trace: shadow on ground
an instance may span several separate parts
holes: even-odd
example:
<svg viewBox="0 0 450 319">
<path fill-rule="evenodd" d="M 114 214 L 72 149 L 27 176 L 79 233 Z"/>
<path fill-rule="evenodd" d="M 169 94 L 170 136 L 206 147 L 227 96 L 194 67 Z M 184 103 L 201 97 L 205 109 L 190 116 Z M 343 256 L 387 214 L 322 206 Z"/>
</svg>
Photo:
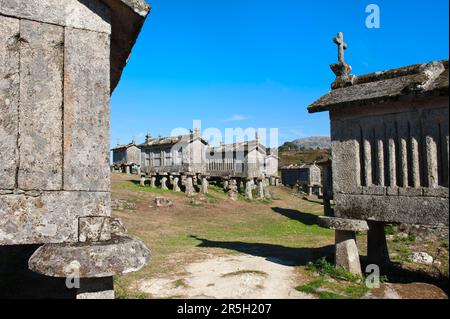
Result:
<svg viewBox="0 0 450 319">
<path fill-rule="evenodd" d="M 310 214 L 298 211 L 299 210 L 286 209 L 278 207 L 272 208 L 272 210 L 277 213 L 293 220 L 299 221 L 301 223 L 310 226 L 314 225 L 318 225 L 318 216 L 313 214 Z"/>
<path fill-rule="evenodd" d="M 306 266 L 310 261 L 314 261 L 324 256 L 329 257 L 333 255 L 334 251 L 334 246 L 328 246 L 317 248 L 301 248 L 287 247 L 279 245 L 260 243 L 250 243 L 226 241 L 214 241 L 191 235 L 190 237 L 202 242 L 196 246 L 198 247 L 209 248 L 220 248 L 239 252 L 259 257 L 262 257 L 271 262 L 272 262 L 287 266 Z"/>
</svg>

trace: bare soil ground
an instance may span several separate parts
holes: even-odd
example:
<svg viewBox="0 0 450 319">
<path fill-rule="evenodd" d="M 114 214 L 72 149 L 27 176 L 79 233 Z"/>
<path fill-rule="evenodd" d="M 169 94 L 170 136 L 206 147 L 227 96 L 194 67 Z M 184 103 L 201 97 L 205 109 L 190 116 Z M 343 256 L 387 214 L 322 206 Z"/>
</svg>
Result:
<svg viewBox="0 0 450 319">
<path fill-rule="evenodd" d="M 113 201 L 120 204 L 113 211 L 113 215 L 122 218 L 130 233 L 142 239 L 151 250 L 153 257 L 151 263 L 139 272 L 115 278 L 117 298 L 411 298 L 447 298 L 443 290 L 448 289 L 448 262 L 438 270 L 411 264 L 404 260 L 396 264 L 388 276 L 388 283 L 377 290 L 369 291 L 359 284 L 333 279 L 312 269 L 307 265 L 325 256 L 332 262 L 334 235 L 332 231 L 320 228 L 317 224 L 317 216 L 322 214 L 323 208 L 320 201 L 305 200 L 301 195 L 290 189 L 282 187 L 272 189 L 275 198 L 270 201 L 247 201 L 241 195 L 236 202 L 231 201 L 221 189 L 211 185 L 209 195 L 197 195 L 193 201 L 182 194 L 139 186 L 137 175 L 112 174 L 112 185 Z M 392 253 L 397 256 L 410 249 L 411 243 L 392 243 Z M 158 195 L 168 198 L 173 202 L 173 207 L 156 207 L 155 199 Z M 429 251 L 442 251 L 442 243 L 427 243 Z M 362 234 L 358 239 L 363 255 L 365 250 L 365 238 Z M 420 292 L 412 283 L 421 282 Z M 446 251 L 448 257 L 448 243 Z"/>
</svg>

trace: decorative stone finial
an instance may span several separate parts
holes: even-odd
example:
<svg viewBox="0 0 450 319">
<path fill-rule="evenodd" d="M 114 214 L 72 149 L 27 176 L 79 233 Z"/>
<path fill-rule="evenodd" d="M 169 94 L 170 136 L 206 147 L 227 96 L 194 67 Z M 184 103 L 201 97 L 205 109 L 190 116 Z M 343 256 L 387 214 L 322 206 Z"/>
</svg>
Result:
<svg viewBox="0 0 450 319">
<path fill-rule="evenodd" d="M 338 59 L 339 63 L 345 63 L 344 57 L 344 53 L 345 51 L 348 47 L 346 43 L 344 41 L 344 37 L 342 32 L 339 32 L 337 36 L 333 40 L 334 43 L 338 45 Z"/>
<path fill-rule="evenodd" d="M 338 63 L 330 65 L 330 67 L 336 76 L 336 81 L 332 84 L 332 88 L 335 89 L 351 85 L 354 83 L 355 76 L 350 74 L 352 70 L 351 66 L 345 62 L 344 55 L 345 51 L 348 47 L 344 40 L 344 36 L 342 32 L 339 32 L 337 36 L 332 40 L 338 47 Z"/>
<path fill-rule="evenodd" d="M 152 140 L 152 136 L 151 133 L 147 133 L 146 138 L 145 136 L 146 140 L 147 143 Z"/>
</svg>

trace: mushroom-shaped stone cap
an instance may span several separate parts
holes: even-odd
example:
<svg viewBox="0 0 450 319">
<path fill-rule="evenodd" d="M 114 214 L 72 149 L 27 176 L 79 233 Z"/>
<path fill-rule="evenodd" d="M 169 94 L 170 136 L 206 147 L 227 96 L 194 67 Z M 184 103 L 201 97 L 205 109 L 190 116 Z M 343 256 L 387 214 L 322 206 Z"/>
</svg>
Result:
<svg viewBox="0 0 450 319">
<path fill-rule="evenodd" d="M 94 278 L 109 277 L 118 274 L 124 274 L 137 271 L 150 262 L 150 252 L 143 243 L 139 240 L 130 236 L 119 236 L 107 241 L 91 243 L 78 243 L 46 244 L 37 249 L 29 260 L 29 269 L 37 273 L 52 277 L 67 278 L 67 277 L 84 278 Z"/>
<path fill-rule="evenodd" d="M 326 228 L 334 230 L 347 231 L 369 231 L 368 223 L 364 220 L 360 220 L 346 219 L 331 217 L 319 217 L 319 222 L 320 226 Z"/>
</svg>

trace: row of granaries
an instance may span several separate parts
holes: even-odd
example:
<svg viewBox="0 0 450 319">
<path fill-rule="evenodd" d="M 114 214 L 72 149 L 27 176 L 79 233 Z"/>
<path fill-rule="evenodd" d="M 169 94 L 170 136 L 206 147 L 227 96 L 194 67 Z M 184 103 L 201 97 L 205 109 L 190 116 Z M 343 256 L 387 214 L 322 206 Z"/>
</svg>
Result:
<svg viewBox="0 0 450 319">
<path fill-rule="evenodd" d="M 150 186 L 180 190 L 180 185 L 186 185 L 187 180 L 192 178 L 194 183 L 206 184 L 209 180 L 228 188 L 229 184 L 236 182 L 236 185 L 244 185 L 248 182 L 253 186 L 261 183 L 265 186 L 277 186 L 281 183 L 287 186 L 296 187 L 310 195 L 322 195 L 322 186 L 330 162 L 308 165 L 292 165 L 279 169 L 279 158 L 276 151 L 266 147 L 259 142 L 258 136 L 252 141 L 223 145 L 216 147 L 209 146 L 207 141 L 201 137 L 200 131 L 196 129 L 189 134 L 172 137 L 160 137 L 154 138 L 148 133 L 144 143 L 138 145 L 134 139 L 131 143 L 124 145 L 118 145 L 112 149 L 113 161 L 111 168 L 112 172 L 120 172 L 130 174 L 137 174 L 141 176 L 141 184 L 145 186 L 147 177 Z M 203 191 L 207 191 L 207 187 L 202 187 Z M 281 170 L 281 178 L 278 176 Z"/>
</svg>

